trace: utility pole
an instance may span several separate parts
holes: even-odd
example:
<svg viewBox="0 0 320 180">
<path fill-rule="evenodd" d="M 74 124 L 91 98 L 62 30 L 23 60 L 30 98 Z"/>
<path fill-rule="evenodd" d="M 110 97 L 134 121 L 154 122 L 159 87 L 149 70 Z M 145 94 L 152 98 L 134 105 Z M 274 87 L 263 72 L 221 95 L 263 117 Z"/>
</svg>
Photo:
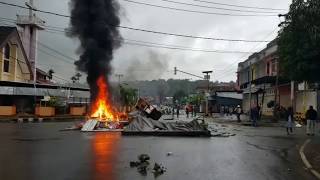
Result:
<svg viewBox="0 0 320 180">
<path fill-rule="evenodd" d="M 294 112 L 295 112 L 294 102 L 295 92 L 295 82 L 293 81 L 291 81 L 291 94 L 290 98 L 291 102 L 291 106 Z"/>
<path fill-rule="evenodd" d="M 252 97 L 252 64 L 250 61 L 249 68 L 249 118 L 251 121 L 251 115 L 252 103 L 251 105 Z"/>
<path fill-rule="evenodd" d="M 274 89 L 275 93 L 275 98 L 274 113 L 273 111 L 274 115 L 274 119 L 276 122 L 277 118 L 277 108 L 279 107 L 277 107 L 279 88 L 279 65 L 277 62 L 276 70 L 277 70 L 276 72 L 276 76 L 275 91 Z M 277 59 L 275 60 L 277 61 Z"/>
<path fill-rule="evenodd" d="M 208 114 L 209 110 L 209 99 L 208 101 L 210 94 L 210 77 L 209 73 L 210 74 L 214 71 L 202 71 L 204 72 L 201 72 L 205 74 L 205 78 L 203 78 L 207 80 L 207 91 L 208 95 L 207 93 L 208 96 L 206 98 L 206 110 L 205 115 L 210 115 Z"/>
<path fill-rule="evenodd" d="M 121 103 L 121 83 L 120 85 L 121 81 L 121 78 L 125 75 L 121 74 L 115 74 L 115 75 L 118 79 L 118 84 L 119 92 L 118 90 L 119 97 L 118 101 L 119 99 L 118 103 L 119 101 L 119 109 L 120 111 Z"/>
</svg>

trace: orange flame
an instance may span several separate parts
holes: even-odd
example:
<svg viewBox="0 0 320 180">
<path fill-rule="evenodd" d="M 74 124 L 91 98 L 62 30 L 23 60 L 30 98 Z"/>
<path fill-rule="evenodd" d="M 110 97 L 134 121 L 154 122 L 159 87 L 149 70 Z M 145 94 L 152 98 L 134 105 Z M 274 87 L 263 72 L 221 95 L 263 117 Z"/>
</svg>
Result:
<svg viewBox="0 0 320 180">
<path fill-rule="evenodd" d="M 97 99 L 92 104 L 92 112 L 91 117 L 95 118 L 99 118 L 99 120 L 110 121 L 119 121 L 119 113 L 115 111 L 112 107 L 111 103 L 109 99 L 109 95 L 108 88 L 105 78 L 102 76 L 100 76 L 97 81 L 98 91 Z"/>
</svg>

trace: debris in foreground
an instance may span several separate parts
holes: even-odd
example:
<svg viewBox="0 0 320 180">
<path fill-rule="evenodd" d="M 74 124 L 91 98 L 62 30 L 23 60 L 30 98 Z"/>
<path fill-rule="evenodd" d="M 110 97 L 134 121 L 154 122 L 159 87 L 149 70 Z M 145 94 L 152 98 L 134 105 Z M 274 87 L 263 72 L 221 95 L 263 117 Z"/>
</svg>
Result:
<svg viewBox="0 0 320 180">
<path fill-rule="evenodd" d="M 166 172 L 166 168 L 164 166 L 160 165 L 157 163 L 155 163 L 154 166 L 153 171 L 152 171 L 155 177 L 157 177 L 165 173 L 163 172 Z"/>
<path fill-rule="evenodd" d="M 147 154 L 142 154 L 138 156 L 138 161 L 131 161 L 130 163 L 130 167 L 132 168 L 136 167 L 138 172 L 142 175 L 145 176 L 147 175 L 148 170 L 150 170 L 149 166 L 150 164 L 150 156 Z M 152 173 L 153 173 L 155 177 L 157 177 L 161 175 L 166 171 L 165 167 L 160 165 L 157 163 L 155 163 L 153 168 Z"/>
</svg>

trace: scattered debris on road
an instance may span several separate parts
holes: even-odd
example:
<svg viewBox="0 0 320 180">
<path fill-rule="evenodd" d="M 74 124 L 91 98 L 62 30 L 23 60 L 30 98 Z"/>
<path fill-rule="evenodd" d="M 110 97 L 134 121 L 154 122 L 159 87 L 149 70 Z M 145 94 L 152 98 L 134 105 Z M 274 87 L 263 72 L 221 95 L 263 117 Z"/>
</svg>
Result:
<svg viewBox="0 0 320 180">
<path fill-rule="evenodd" d="M 150 157 L 148 154 L 142 154 L 138 156 L 138 161 L 131 161 L 130 163 L 130 167 L 132 168 L 136 167 L 138 172 L 142 175 L 145 176 L 148 174 L 148 170 L 150 170 L 149 166 L 150 164 L 150 162 L 149 162 L 151 158 Z M 153 173 L 155 177 L 157 177 L 161 175 L 166 171 L 165 167 L 157 163 L 155 163 L 153 169 L 152 168 L 152 173 Z"/>
<path fill-rule="evenodd" d="M 160 165 L 157 163 L 155 163 L 154 166 L 153 171 L 152 171 L 154 175 L 154 177 L 157 177 L 165 173 L 163 172 L 166 172 L 166 168 L 164 166 Z"/>
</svg>

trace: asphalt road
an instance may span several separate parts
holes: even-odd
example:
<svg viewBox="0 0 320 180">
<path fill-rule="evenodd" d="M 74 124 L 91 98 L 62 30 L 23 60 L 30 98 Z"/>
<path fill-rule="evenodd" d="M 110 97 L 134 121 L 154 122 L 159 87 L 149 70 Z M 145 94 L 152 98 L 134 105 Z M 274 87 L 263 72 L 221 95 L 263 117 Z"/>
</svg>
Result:
<svg viewBox="0 0 320 180">
<path fill-rule="evenodd" d="M 71 132 L 62 132 L 58 131 L 73 123 L 26 123 L 22 124 L 6 123 L 0 123 L 0 180 L 7 180 L 81 180 L 98 180 L 102 179 L 111 180 L 128 180 L 155 179 L 151 172 L 146 176 L 139 175 L 136 168 L 130 168 L 129 162 L 136 160 L 139 154 L 146 153 L 151 156 L 151 163 L 157 162 L 163 164 L 167 169 L 166 173 L 156 179 L 175 180 L 272 180 L 313 180 L 314 178 L 308 171 L 304 169 L 297 150 L 305 138 L 300 135 L 287 136 L 283 128 L 272 128 L 230 127 L 238 135 L 227 138 L 215 138 L 149 137 L 124 137 L 117 133 L 83 133 L 75 131 Z M 167 152 L 172 152 L 172 156 L 167 156 Z"/>
</svg>

